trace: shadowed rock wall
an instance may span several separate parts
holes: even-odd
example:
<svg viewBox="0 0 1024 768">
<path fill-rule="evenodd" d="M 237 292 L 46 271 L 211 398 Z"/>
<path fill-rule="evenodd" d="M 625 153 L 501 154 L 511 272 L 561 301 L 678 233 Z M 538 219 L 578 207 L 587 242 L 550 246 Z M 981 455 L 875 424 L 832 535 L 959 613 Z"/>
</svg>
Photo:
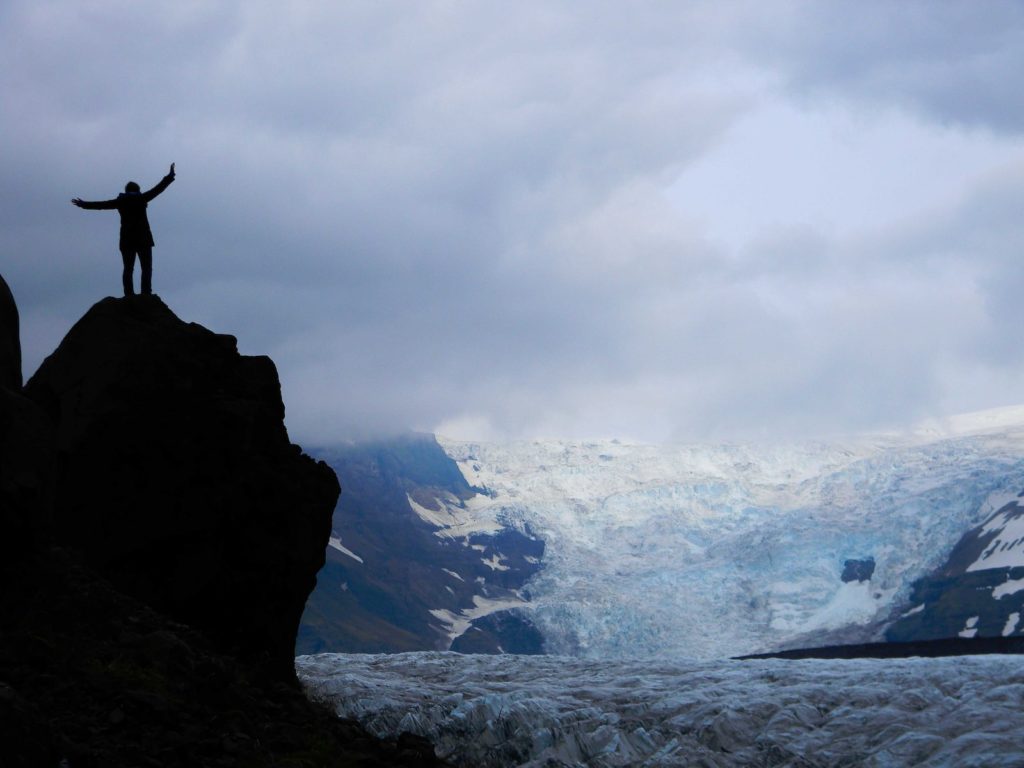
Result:
<svg viewBox="0 0 1024 768">
<path fill-rule="evenodd" d="M 26 554 L 36 549 L 47 534 L 49 522 L 49 470 L 51 462 L 52 425 L 40 408 L 23 396 L 18 311 L 7 283 L 0 276 L 0 558 L 5 564 L 20 561 Z"/>
<path fill-rule="evenodd" d="M 19 321 L 18 311 L 12 294 L 6 281 L 0 275 L 0 387 L 18 390 L 22 387 L 22 378 Z"/>
<path fill-rule="evenodd" d="M 268 359 L 239 356 L 232 339 L 180 321 L 157 298 L 101 301 L 80 321 L 31 382 L 32 401 L 21 390 L 17 312 L 8 291 L 0 290 L 0 766 L 7 768 L 66 765 L 78 768 L 249 766 L 253 768 L 441 765 L 428 742 L 408 734 L 386 743 L 306 698 L 294 677 L 292 646 L 299 615 L 323 559 L 338 485 L 333 473 L 288 443 L 276 371 Z"/>
<path fill-rule="evenodd" d="M 88 563 L 126 592 L 178 620 L 204 631 L 223 649 L 253 659 L 278 674 L 291 677 L 296 630 L 306 599 L 322 566 L 339 486 L 331 468 L 306 456 L 288 440 L 277 372 L 270 358 L 239 356 L 235 339 L 180 320 L 157 297 L 142 296 L 123 299 L 106 298 L 91 308 L 29 381 L 24 391 L 56 424 L 53 515 L 56 540 L 83 553 Z"/>
</svg>

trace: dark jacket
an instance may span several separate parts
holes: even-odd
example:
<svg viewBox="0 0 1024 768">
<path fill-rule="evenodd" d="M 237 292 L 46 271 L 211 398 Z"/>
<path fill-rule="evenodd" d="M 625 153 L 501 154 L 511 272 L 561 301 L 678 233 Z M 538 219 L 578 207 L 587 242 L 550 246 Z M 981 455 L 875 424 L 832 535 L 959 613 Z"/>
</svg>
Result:
<svg viewBox="0 0 1024 768">
<path fill-rule="evenodd" d="M 135 249 L 155 246 L 146 211 L 148 203 L 167 188 L 174 179 L 173 174 L 168 174 L 158 184 L 148 191 L 139 193 L 120 193 L 116 199 L 96 202 L 80 201 L 80 207 L 94 210 L 115 209 L 119 212 L 121 221 L 119 245 L 120 249 Z"/>
</svg>

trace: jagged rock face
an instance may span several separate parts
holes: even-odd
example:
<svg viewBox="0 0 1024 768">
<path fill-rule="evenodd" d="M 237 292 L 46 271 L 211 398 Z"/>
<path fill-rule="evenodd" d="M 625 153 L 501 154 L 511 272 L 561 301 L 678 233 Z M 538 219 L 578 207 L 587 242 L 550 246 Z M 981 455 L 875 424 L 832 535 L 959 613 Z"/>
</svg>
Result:
<svg viewBox="0 0 1024 768">
<path fill-rule="evenodd" d="M 331 468 L 306 456 L 288 440 L 277 372 L 270 358 L 239 356 L 234 338 L 180 321 L 156 296 L 101 300 L 77 323 L 26 386 L 26 394 L 49 414 L 56 426 L 55 537 L 85 554 L 87 561 L 119 587 L 177 619 L 207 632 L 223 648 L 258 660 L 274 672 L 291 676 L 295 636 L 304 604 L 322 564 L 339 486 Z"/>
<path fill-rule="evenodd" d="M 48 520 L 47 475 L 51 461 L 52 426 L 41 410 L 21 394 L 22 380 L 18 312 L 7 283 L 0 276 L 0 561 L 9 564 L 36 550 L 46 533 Z"/>
<path fill-rule="evenodd" d="M 0 386 L 0 560 L 7 564 L 38 551 L 50 533 L 50 497 L 49 474 L 52 461 L 52 424 L 39 407 L 16 391 Z"/>
<path fill-rule="evenodd" d="M 16 390 L 20 390 L 22 383 L 21 357 L 19 328 L 19 317 L 15 301 L 8 285 L 0 275 L 0 387 L 5 387 Z"/>
</svg>

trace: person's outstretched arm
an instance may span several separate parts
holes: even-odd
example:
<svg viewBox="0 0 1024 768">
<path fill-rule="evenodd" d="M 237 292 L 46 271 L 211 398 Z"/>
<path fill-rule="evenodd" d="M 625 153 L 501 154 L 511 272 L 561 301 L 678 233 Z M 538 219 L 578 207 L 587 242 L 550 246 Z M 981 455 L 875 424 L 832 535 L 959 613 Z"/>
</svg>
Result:
<svg viewBox="0 0 1024 768">
<path fill-rule="evenodd" d="M 148 202 L 164 191 L 175 179 L 175 168 L 174 163 L 172 163 L 168 174 L 155 186 L 151 189 L 143 193 L 143 198 Z"/>
<path fill-rule="evenodd" d="M 104 201 L 85 201 L 79 198 L 75 198 L 70 201 L 79 208 L 94 210 L 115 209 L 117 206 L 117 201 L 116 199 Z"/>
</svg>

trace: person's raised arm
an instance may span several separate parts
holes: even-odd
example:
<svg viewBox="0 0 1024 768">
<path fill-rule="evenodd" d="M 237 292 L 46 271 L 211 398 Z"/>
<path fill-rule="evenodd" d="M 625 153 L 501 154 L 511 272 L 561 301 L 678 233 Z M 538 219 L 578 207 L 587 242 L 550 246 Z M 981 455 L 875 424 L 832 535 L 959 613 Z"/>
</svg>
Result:
<svg viewBox="0 0 1024 768">
<path fill-rule="evenodd" d="M 172 163 L 168 174 L 155 186 L 151 189 L 143 193 L 143 197 L 147 202 L 150 201 L 164 191 L 175 179 L 175 164 Z"/>
<path fill-rule="evenodd" d="M 79 198 L 75 198 L 70 201 L 78 207 L 91 210 L 96 210 L 115 209 L 117 206 L 117 199 L 102 201 L 85 201 Z"/>
</svg>

